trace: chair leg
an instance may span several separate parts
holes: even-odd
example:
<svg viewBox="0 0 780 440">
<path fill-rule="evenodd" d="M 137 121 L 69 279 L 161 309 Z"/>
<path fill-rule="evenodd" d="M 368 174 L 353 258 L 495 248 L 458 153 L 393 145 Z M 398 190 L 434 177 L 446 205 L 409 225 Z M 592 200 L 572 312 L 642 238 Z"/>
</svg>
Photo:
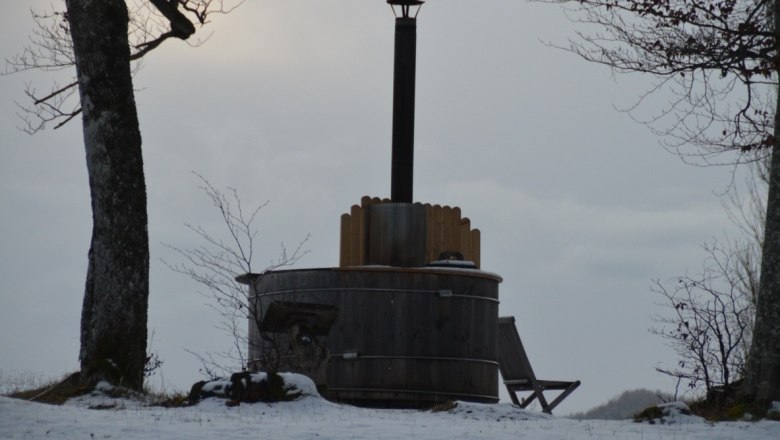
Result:
<svg viewBox="0 0 780 440">
<path fill-rule="evenodd" d="M 535 394 L 539 395 L 538 396 L 539 401 L 543 411 L 544 412 L 548 414 L 552 414 L 551 409 L 552 411 L 552 408 L 548 403 L 543 393 L 545 388 L 537 384 Z"/>
<path fill-rule="evenodd" d="M 541 395 L 538 391 L 533 391 L 529 396 L 523 399 L 521 404 L 520 405 L 523 409 L 530 405 L 530 404 Z"/>
<path fill-rule="evenodd" d="M 506 386 L 513 404 L 519 406 L 524 409 L 530 405 L 536 399 L 538 399 L 544 413 L 551 414 L 553 409 L 559 404 L 580 385 L 580 381 L 574 382 L 554 399 L 548 403 L 543 393 L 545 390 L 543 386 L 537 385 L 536 389 L 527 397 L 521 400 L 518 399 L 517 392 L 513 390 L 510 386 Z"/>
<path fill-rule="evenodd" d="M 511 389 L 511 387 L 507 386 L 507 389 L 509 393 L 511 399 L 514 405 L 522 406 L 521 405 L 521 403 L 518 398 L 516 392 Z"/>
<path fill-rule="evenodd" d="M 559 395 L 549 404 L 550 414 L 551 414 L 552 409 L 556 407 L 560 403 L 580 385 L 580 381 L 576 381 Z"/>
</svg>

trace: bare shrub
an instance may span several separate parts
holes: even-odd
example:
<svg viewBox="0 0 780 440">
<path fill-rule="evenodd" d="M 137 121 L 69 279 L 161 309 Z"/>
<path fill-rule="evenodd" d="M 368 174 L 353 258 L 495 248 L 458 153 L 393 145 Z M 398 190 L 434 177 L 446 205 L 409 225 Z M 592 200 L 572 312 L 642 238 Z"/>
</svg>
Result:
<svg viewBox="0 0 780 440">
<path fill-rule="evenodd" d="M 239 276 L 252 273 L 257 269 L 254 265 L 258 233 L 256 222 L 259 213 L 269 202 L 261 203 L 248 210 L 244 207 L 236 188 L 227 188 L 225 192 L 213 186 L 207 179 L 196 173 L 201 183 L 200 187 L 219 216 L 224 227 L 220 233 L 211 232 L 200 226 L 184 225 L 202 241 L 200 246 L 188 249 L 167 245 L 185 260 L 179 264 L 164 263 L 173 271 L 185 275 L 207 289 L 203 293 L 209 300 L 209 306 L 216 311 L 220 319 L 217 327 L 232 336 L 232 346 L 221 352 L 203 354 L 190 350 L 201 362 L 203 373 L 210 378 L 222 377 L 237 371 L 246 371 L 249 363 L 247 356 L 249 345 L 248 328 L 250 324 L 260 328 L 263 310 L 252 305 L 248 286 L 238 281 Z M 261 274 L 282 267 L 293 265 L 309 252 L 304 247 L 309 238 L 308 234 L 290 253 L 282 242 L 279 257 L 262 270 Z M 276 335 L 261 332 L 261 338 L 266 342 L 263 346 L 266 351 L 262 356 L 266 361 L 262 363 L 270 374 L 278 371 L 279 347 Z"/>
</svg>

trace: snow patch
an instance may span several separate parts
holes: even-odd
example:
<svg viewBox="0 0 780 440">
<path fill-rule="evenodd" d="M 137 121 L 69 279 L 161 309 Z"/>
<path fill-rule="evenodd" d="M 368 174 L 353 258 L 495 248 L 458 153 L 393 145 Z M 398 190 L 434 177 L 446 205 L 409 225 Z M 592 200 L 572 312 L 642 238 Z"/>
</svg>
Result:
<svg viewBox="0 0 780 440">
<path fill-rule="evenodd" d="M 658 406 L 661 410 L 663 414 L 662 421 L 664 423 L 670 424 L 701 423 L 705 423 L 705 419 L 701 417 L 692 415 L 689 406 L 683 402 L 669 402 Z"/>
<path fill-rule="evenodd" d="M 110 392 L 114 390 L 114 386 L 109 383 L 105 381 L 101 381 L 95 386 L 95 390 L 100 391 L 106 393 Z"/>
<path fill-rule="evenodd" d="M 485 421 L 516 421 L 539 420 L 549 420 L 555 417 L 548 414 L 532 411 L 524 410 L 517 406 L 508 403 L 490 404 L 456 401 L 453 407 L 447 411 L 450 414 L 457 415 L 467 419 Z"/>
<path fill-rule="evenodd" d="M 313 381 L 305 376 L 293 373 L 278 373 L 278 380 L 269 380 L 268 374 L 264 372 L 250 373 L 235 373 L 229 379 L 221 378 L 195 384 L 192 389 L 190 399 L 195 401 L 214 397 L 228 399 L 227 405 L 235 405 L 241 403 L 270 402 L 299 399 L 305 397 L 312 397 L 321 398 Z"/>
<path fill-rule="evenodd" d="M 390 440 L 415 439 L 438 440 L 466 439 L 473 440 L 512 440 L 523 439 L 546 440 L 587 440 L 598 439 L 631 440 L 665 439 L 686 440 L 738 439 L 743 440 L 780 439 L 780 423 L 771 421 L 706 423 L 638 424 L 628 421 L 595 420 L 577 421 L 523 410 L 508 404 L 495 405 L 455 402 L 455 407 L 441 411 L 389 410 L 364 408 L 333 404 L 322 399 L 311 397 L 288 402 L 266 403 L 228 407 L 220 399 L 209 399 L 196 406 L 180 408 L 146 407 L 140 406 L 98 411 L 75 405 L 54 406 L 0 397 L 0 438 L 5 439 L 99 439 L 146 440 L 210 439 L 255 440 L 260 438 L 299 440 L 323 439 L 373 439 Z M 680 411 L 683 406 L 671 405 L 668 409 L 670 413 Z M 298 378 L 290 378 L 304 389 L 306 381 L 298 382 Z"/>
<path fill-rule="evenodd" d="M 290 373 L 279 373 L 287 386 L 292 386 L 304 396 L 311 396 L 320 397 L 315 384 L 309 377 L 300 374 Z"/>
</svg>

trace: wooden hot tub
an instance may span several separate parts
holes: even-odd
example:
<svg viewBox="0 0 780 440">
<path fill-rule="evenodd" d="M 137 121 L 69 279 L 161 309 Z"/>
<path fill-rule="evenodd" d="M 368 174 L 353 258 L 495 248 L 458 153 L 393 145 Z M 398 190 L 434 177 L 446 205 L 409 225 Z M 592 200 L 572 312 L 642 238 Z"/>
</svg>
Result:
<svg viewBox="0 0 780 440">
<path fill-rule="evenodd" d="M 337 308 L 337 316 L 327 335 L 320 337 L 331 354 L 326 370 L 324 394 L 329 399 L 371 406 L 406 407 L 423 407 L 449 400 L 461 400 L 488 403 L 498 402 L 498 361 L 497 344 L 498 288 L 501 278 L 497 275 L 475 269 L 429 267 L 407 268 L 380 266 L 357 266 L 353 267 L 275 271 L 243 277 L 249 285 L 258 316 L 274 302 L 328 305 Z M 264 342 L 257 324 L 250 321 L 250 358 L 262 363 Z M 293 356 L 292 352 L 281 350 L 280 357 Z"/>
</svg>

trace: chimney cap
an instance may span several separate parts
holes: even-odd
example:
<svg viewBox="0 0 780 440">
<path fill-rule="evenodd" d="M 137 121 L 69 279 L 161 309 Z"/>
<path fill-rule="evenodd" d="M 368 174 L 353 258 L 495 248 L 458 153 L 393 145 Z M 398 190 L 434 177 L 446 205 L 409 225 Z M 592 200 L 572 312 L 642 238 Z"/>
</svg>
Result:
<svg viewBox="0 0 780 440">
<path fill-rule="evenodd" d="M 417 14 L 425 0 L 387 0 L 387 2 L 392 8 L 394 13 L 397 18 L 410 18 L 415 19 Z"/>
</svg>

